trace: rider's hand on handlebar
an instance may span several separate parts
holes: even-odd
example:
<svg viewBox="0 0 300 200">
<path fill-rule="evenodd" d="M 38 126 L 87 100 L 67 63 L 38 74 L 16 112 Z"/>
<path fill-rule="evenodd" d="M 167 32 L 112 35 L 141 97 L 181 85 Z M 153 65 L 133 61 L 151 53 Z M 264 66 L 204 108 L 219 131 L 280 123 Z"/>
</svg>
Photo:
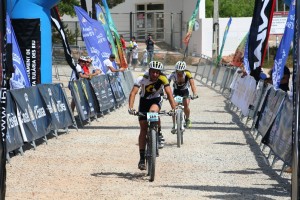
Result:
<svg viewBox="0 0 300 200">
<path fill-rule="evenodd" d="M 193 94 L 193 97 L 192 95 L 191 99 L 195 99 L 199 97 L 198 96 L 197 94 Z"/>
<path fill-rule="evenodd" d="M 168 114 L 168 115 L 173 116 L 175 115 L 175 109 L 173 109 L 169 111 Z"/>
<path fill-rule="evenodd" d="M 130 108 L 129 107 L 128 112 L 130 115 L 134 115 L 136 112 L 136 110 L 132 108 Z"/>
</svg>

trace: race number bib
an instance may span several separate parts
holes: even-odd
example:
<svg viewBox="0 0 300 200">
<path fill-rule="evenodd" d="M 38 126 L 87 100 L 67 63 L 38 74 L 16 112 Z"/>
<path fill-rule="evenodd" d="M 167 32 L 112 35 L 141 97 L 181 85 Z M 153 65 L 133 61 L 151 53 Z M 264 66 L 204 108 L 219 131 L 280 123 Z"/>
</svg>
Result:
<svg viewBox="0 0 300 200">
<path fill-rule="evenodd" d="M 147 112 L 147 121 L 151 122 L 155 122 L 159 121 L 158 113 L 152 112 Z"/>
</svg>

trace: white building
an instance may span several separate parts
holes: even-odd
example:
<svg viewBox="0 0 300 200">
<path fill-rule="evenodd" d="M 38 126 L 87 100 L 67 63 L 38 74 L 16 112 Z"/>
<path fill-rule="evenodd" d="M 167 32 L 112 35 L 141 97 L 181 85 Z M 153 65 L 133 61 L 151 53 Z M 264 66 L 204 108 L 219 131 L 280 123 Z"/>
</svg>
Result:
<svg viewBox="0 0 300 200">
<path fill-rule="evenodd" d="M 163 41 L 171 45 L 173 48 L 182 49 L 186 48 L 182 41 L 187 31 L 187 23 L 189 20 L 195 7 L 197 0 L 126 0 L 123 3 L 119 4 L 110 10 L 114 21 L 119 33 L 124 35 L 127 40 L 132 36 L 136 36 L 138 41 L 143 41 L 148 33 L 151 33 L 155 41 Z M 213 27 L 212 18 L 205 18 L 205 0 L 200 0 L 199 15 L 197 19 L 200 28 L 196 31 L 193 32 L 188 49 L 189 54 L 194 53 L 199 54 L 203 54 L 208 56 L 212 56 L 212 45 Z M 223 55 L 228 55 L 234 53 L 237 47 L 250 28 L 251 18 L 233 18 L 224 48 Z M 229 18 L 219 18 L 219 46 L 221 46 L 224 32 L 226 26 Z M 91 11 L 91 1 L 87 1 L 88 11 Z M 71 19 L 64 16 L 63 21 L 77 20 L 77 18 Z"/>
</svg>

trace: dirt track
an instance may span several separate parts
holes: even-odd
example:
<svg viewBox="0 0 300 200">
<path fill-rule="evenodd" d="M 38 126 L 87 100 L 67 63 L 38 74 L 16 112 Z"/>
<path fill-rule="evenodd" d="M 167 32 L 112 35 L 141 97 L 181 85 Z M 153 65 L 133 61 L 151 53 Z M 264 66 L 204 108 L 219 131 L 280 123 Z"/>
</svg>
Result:
<svg viewBox="0 0 300 200">
<path fill-rule="evenodd" d="M 40 144 L 35 151 L 32 149 L 26 150 L 24 156 L 15 155 L 7 166 L 7 199 L 70 199 L 74 200 L 93 199 L 226 199 L 251 199 L 290 199 L 290 175 L 279 176 L 280 162 L 276 163 L 275 169 L 270 168 L 260 151 L 258 144 L 240 121 L 237 115 L 229 110 L 225 98 L 215 91 L 197 83 L 200 98 L 191 103 L 192 115 L 192 128 L 186 131 L 184 135 L 184 145 L 180 148 L 176 148 L 176 137 L 170 133 L 171 125 L 171 117 L 163 117 L 163 131 L 166 141 L 165 148 L 160 151 L 160 156 L 157 160 L 156 180 L 150 183 L 145 173 L 137 169 L 137 164 L 139 159 L 137 142 L 139 127 L 138 129 L 137 117 L 128 115 L 126 105 L 80 129 L 71 129 L 69 134 L 61 134 L 58 139 L 52 138 L 48 140 L 48 145 Z M 169 106 L 166 101 L 163 108 L 169 110 Z"/>
</svg>

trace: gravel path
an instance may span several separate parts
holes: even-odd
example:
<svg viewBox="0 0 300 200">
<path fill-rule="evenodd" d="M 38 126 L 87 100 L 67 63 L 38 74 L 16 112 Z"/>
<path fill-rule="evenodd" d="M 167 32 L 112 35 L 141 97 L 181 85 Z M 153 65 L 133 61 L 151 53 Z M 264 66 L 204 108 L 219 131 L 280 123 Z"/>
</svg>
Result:
<svg viewBox="0 0 300 200">
<path fill-rule="evenodd" d="M 71 200 L 112 199 L 209 199 L 234 199 L 238 200 L 253 199 L 290 199 L 290 174 L 279 177 L 280 162 L 276 163 L 273 169 L 267 164 L 265 156 L 260 151 L 258 142 L 255 141 L 249 132 L 249 128 L 245 127 L 236 114 L 229 110 L 227 100 L 219 93 L 196 82 L 200 98 L 191 102 L 192 118 L 192 128 L 184 132 L 184 145 L 178 149 L 176 145 L 176 136 L 170 133 L 171 125 L 171 117 L 166 116 L 162 118 L 163 130 L 166 141 L 165 148 L 161 150 L 157 162 L 155 182 L 149 182 L 145 172 L 137 169 L 138 158 L 139 160 L 137 141 L 139 129 L 136 116 L 130 116 L 127 112 L 127 104 L 79 130 L 71 129 L 69 134 L 61 134 L 58 139 L 52 138 L 48 140 L 48 145 L 40 144 L 35 151 L 31 148 L 26 150 L 24 156 L 15 155 L 7 166 L 7 192 L 6 199 L 66 199 Z M 169 104 L 165 102 L 163 108 L 169 110 Z"/>
</svg>

